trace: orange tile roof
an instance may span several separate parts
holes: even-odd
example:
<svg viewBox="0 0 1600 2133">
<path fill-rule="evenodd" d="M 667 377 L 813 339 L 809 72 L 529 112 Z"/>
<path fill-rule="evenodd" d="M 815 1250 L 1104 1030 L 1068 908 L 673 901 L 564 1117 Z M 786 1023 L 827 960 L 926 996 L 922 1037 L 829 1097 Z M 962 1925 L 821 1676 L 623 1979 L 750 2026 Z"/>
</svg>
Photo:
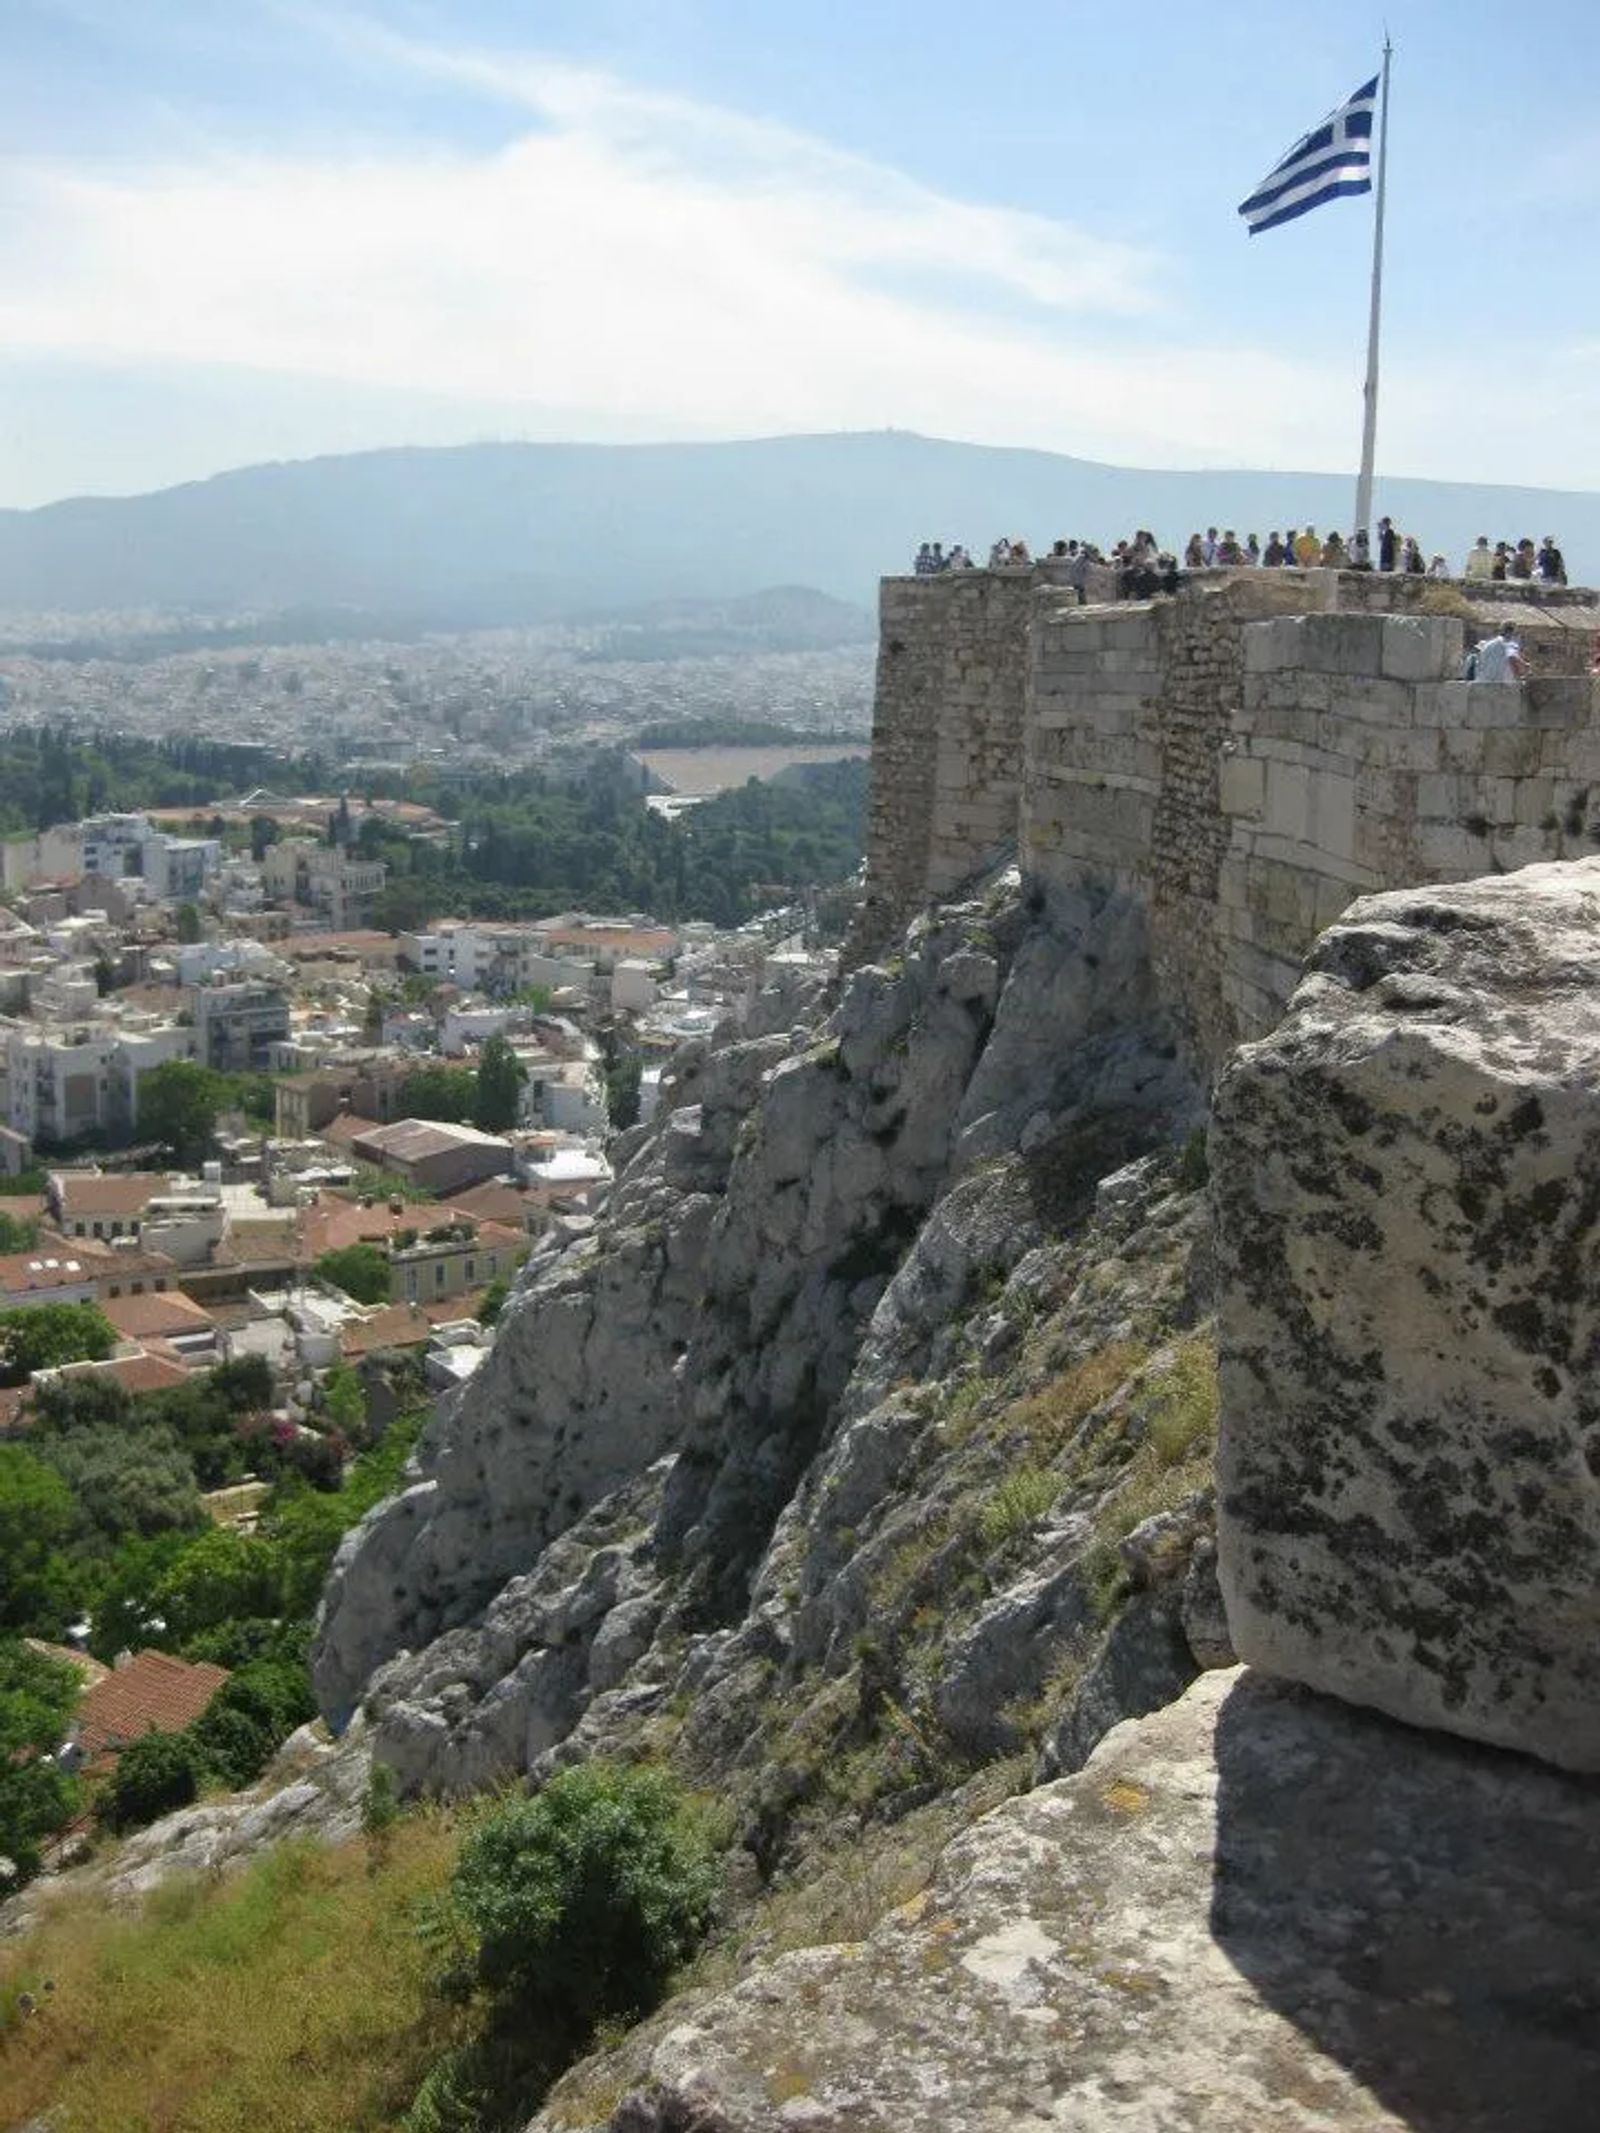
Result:
<svg viewBox="0 0 1600 2133">
<path fill-rule="evenodd" d="M 421 1229 L 427 1222 L 441 1219 L 432 1207 L 403 1206 L 396 1212 L 385 1200 L 366 1206 L 336 1194 L 325 1194 L 303 1213 L 301 1231 L 306 1255 L 313 1259 L 330 1250 L 341 1249 L 358 1242 L 385 1240 L 403 1229 Z"/>
<path fill-rule="evenodd" d="M 120 1334 L 131 1340 L 158 1339 L 176 1334 L 187 1334 L 214 1330 L 215 1322 L 207 1311 L 179 1290 L 105 1299 L 100 1306 L 103 1314 Z"/>
<path fill-rule="evenodd" d="M 347 1145 L 378 1129 L 380 1122 L 346 1111 L 337 1115 L 316 1131 L 316 1137 L 332 1145 Z"/>
<path fill-rule="evenodd" d="M 0 1291 L 11 1295 L 58 1290 L 63 1288 L 93 1285 L 106 1268 L 99 1254 L 93 1256 L 75 1251 L 72 1246 L 52 1243 L 28 1251 L 0 1256 Z"/>
<path fill-rule="evenodd" d="M 570 923 L 538 923 L 535 930 L 547 944 L 606 949 L 629 955 L 664 956 L 672 954 L 677 946 L 678 936 L 668 928 L 637 928 L 621 925 Z"/>
<path fill-rule="evenodd" d="M 191 1663 L 148 1648 L 87 1690 L 76 1714 L 86 1759 L 91 1764 L 111 1756 L 148 1731 L 177 1732 L 200 1716 L 229 1677 L 226 1669 L 207 1662 Z"/>
<path fill-rule="evenodd" d="M 523 1188 L 498 1181 L 491 1181 L 449 1196 L 446 1214 L 461 1214 L 482 1222 L 497 1222 L 519 1227 L 529 1209 L 537 1209 L 539 1202 Z"/>
<path fill-rule="evenodd" d="M 68 1377 L 95 1375 L 107 1377 L 133 1395 L 163 1391 L 188 1382 L 188 1373 L 183 1367 L 156 1354 L 142 1352 L 138 1355 L 95 1362 L 81 1362 L 62 1366 L 61 1375 Z"/>
<path fill-rule="evenodd" d="M 151 1199 L 171 1193 L 172 1179 L 168 1173 L 99 1173 L 59 1172 L 61 1203 L 64 1215 L 79 1218 L 108 1214 L 119 1215 L 140 1213 Z"/>
<path fill-rule="evenodd" d="M 438 1324 L 474 1317 L 484 1292 L 480 1289 L 426 1304 L 397 1304 L 384 1307 L 365 1320 L 348 1322 L 340 1329 L 341 1354 L 348 1358 L 373 1353 L 386 1348 L 410 1347 L 424 1345 Z"/>
</svg>

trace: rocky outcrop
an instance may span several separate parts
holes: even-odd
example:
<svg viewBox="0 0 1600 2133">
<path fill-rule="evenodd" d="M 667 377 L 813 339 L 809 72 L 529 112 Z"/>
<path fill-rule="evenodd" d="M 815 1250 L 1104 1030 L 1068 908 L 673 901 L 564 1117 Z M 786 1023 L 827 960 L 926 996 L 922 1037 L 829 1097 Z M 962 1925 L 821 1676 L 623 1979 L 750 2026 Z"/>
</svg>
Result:
<svg viewBox="0 0 1600 2133">
<path fill-rule="evenodd" d="M 1117 913 L 1094 905 L 1029 921 L 1013 875 L 974 902 L 930 914 L 910 931 L 902 958 L 855 972 L 827 1023 L 680 1054 L 657 1127 L 626 1140 L 611 1206 L 582 1234 L 556 1237 L 523 1274 L 486 1367 L 425 1437 L 415 1482 L 346 1540 L 325 1595 L 313 1670 L 324 1711 L 341 1724 L 370 1682 L 382 1751 L 415 1784 L 477 1784 L 497 1769 L 530 1767 L 621 1681 L 594 1676 L 573 1608 L 601 1634 L 595 1591 L 675 1644 L 752 1616 L 773 1636 L 772 1567 L 790 1560 L 774 1536 L 808 1501 L 808 1473 L 834 1486 L 829 1447 L 876 1412 L 860 1443 L 897 1433 L 883 1406 L 891 1389 L 953 1368 L 979 1280 L 1000 1284 L 1023 1255 L 1087 1222 L 1105 1173 L 1177 1133 L 1195 1096 L 1132 968 L 1121 967 Z M 590 1546 L 574 1529 L 593 1511 L 601 1520 L 664 1454 L 620 1584 L 585 1584 Z M 1002 1320 L 983 1336 L 997 1360 L 1016 1327 Z M 820 1634 L 801 1607 L 794 1642 L 812 1652 Z M 621 1644 L 601 1636 L 600 1677 L 615 1671 Z"/>
<path fill-rule="evenodd" d="M 1594 1383 L 1600 1276 L 1594 1241 L 1600 1206 L 1600 860 L 1363 900 L 1320 941 L 1282 1027 L 1236 1056 L 1220 1083 L 1211 1142 L 1218 1236 L 1224 1419 L 1219 1464 L 1221 1566 L 1234 1644 L 1248 1662 L 1418 1723 L 1532 1751 L 1571 1769 L 1600 1770 L 1600 1399 Z"/>
<path fill-rule="evenodd" d="M 1574 2133 L 1591 2124 L 1600 2067 L 1600 2014 L 1591 1956 L 1600 1921 L 1600 1808 L 1590 1787 L 1531 1762 L 1407 1727 L 1238 1671 L 1209 1674 L 1158 1716 L 1119 1725 L 1076 1776 L 1006 1803 L 955 1838 L 926 1891 L 887 1915 L 863 1942 L 800 1949 L 754 1966 L 732 1989 L 672 2003 L 614 2053 L 577 2069 L 552 2091 L 534 2133 L 903 2133 L 910 2126 L 1025 2133 L 1046 2125 L 1078 2133 L 1402 2133 Z"/>
</svg>

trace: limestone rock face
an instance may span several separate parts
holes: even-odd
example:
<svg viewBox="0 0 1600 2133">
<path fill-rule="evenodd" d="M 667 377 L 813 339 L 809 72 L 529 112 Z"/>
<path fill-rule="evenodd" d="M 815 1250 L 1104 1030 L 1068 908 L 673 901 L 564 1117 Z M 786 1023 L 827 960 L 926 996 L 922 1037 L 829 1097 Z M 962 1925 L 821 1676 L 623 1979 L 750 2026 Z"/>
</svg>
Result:
<svg viewBox="0 0 1600 2133">
<path fill-rule="evenodd" d="M 1223 1429 L 1219 1454 L 1219 1552 L 1232 1640 L 1244 1661 L 1415 1722 L 1531 1751 L 1572 1769 L 1600 1770 L 1600 1399 L 1595 1377 L 1600 1311 L 1600 861 L 1361 900 L 1321 941 L 1281 1028 L 1235 1056 L 1218 1089 L 1210 1155 L 1217 1221 Z"/>
<path fill-rule="evenodd" d="M 374 1669 L 402 1648 L 414 1649 L 475 1616 L 508 1578 L 527 1569 L 545 1543 L 675 1445 L 681 1427 L 679 1365 L 695 1330 L 706 1244 L 731 1155 L 732 1130 L 770 1053 L 757 1044 L 724 1059 L 699 1103 L 673 1115 L 693 1117 L 693 1132 L 648 1141 L 619 1179 L 608 1220 L 573 1239 L 559 1230 L 531 1258 L 506 1306 L 489 1361 L 428 1429 L 417 1454 L 418 1481 L 371 1513 L 341 1546 L 323 1599 L 312 1671 L 320 1703 L 331 1721 L 342 1725 Z M 678 1139 L 696 1144 L 686 1158 Z"/>
<path fill-rule="evenodd" d="M 1376 1715 L 1237 1671 L 1204 1675 L 1176 1705 L 1111 1732 L 1079 1774 L 996 1808 L 947 1847 L 932 1885 L 856 1943 L 800 1950 L 759 1965 L 728 1991 L 670 2004 L 617 2050 L 560 2082 L 528 2133 L 904 2133 L 911 2127 L 982 2133 L 1157 2133 L 1576 2133 L 1593 2124 L 1600 2042 L 1592 1953 L 1600 1918 L 1600 1804 L 1588 1786 L 1530 1761 L 1398 1726 Z"/>
</svg>

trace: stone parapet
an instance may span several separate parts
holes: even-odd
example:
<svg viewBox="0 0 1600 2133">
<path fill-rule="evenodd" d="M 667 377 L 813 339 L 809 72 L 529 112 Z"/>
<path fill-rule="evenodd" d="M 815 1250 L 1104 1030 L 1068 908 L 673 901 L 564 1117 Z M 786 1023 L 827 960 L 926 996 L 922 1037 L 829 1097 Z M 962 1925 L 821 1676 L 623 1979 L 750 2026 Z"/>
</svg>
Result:
<svg viewBox="0 0 1600 2133">
<path fill-rule="evenodd" d="M 884 582 L 867 896 L 851 959 L 879 954 L 926 901 L 949 896 L 1014 846 L 1040 894 L 1108 887 L 1143 908 L 1154 979 L 1198 1062 L 1210 1068 L 1281 1015 L 1311 941 L 1359 894 L 1585 854 L 1600 842 L 1600 694 L 1586 671 L 1596 596 L 1576 588 L 1475 587 L 1487 609 L 1512 602 L 1535 673 L 1524 686 L 1462 682 L 1463 650 L 1486 626 L 1459 587 L 1377 574 L 1254 570 L 1198 573 L 1173 597 L 1085 606 L 1046 571 L 1020 569 Z"/>
</svg>

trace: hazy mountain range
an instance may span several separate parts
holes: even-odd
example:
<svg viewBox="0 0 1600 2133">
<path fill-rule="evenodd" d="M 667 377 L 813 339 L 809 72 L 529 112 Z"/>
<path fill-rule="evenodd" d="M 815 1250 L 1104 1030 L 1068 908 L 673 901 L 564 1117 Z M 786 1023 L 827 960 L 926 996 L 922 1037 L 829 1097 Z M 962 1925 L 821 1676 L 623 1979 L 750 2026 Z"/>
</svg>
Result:
<svg viewBox="0 0 1600 2133">
<path fill-rule="evenodd" d="M 77 499 L 0 515 L 0 609 L 84 611 L 149 607 L 211 611 L 353 608 L 396 619 L 463 625 L 633 611 L 651 602 L 740 597 L 775 586 L 812 587 L 846 601 L 870 606 L 878 576 L 905 567 L 921 539 L 964 543 L 981 556 L 997 535 L 1022 536 L 1036 547 L 1064 534 L 1108 541 L 1144 525 L 1173 546 L 1208 523 L 1261 535 L 1290 524 L 1347 527 L 1354 482 L 1327 474 L 1123 469 L 1044 452 L 969 445 L 891 431 L 721 443 L 620 446 L 509 443 L 398 449 L 251 467 L 139 497 Z M 1378 507 L 1457 566 L 1474 537 L 1558 536 L 1575 581 L 1600 576 L 1600 494 L 1399 479 L 1379 483 Z"/>
</svg>

